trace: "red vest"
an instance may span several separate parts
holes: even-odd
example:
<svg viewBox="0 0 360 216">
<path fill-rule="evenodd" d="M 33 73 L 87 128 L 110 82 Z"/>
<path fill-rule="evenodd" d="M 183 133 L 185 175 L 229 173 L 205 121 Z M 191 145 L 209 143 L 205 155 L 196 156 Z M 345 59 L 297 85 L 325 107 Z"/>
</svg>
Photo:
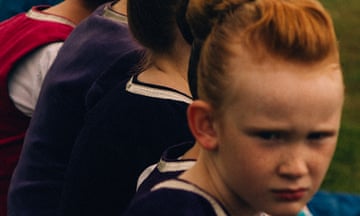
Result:
<svg viewBox="0 0 360 216">
<path fill-rule="evenodd" d="M 6 198 L 7 191 L 12 173 L 18 161 L 26 130 L 29 124 L 30 118 L 21 113 L 15 106 L 9 96 L 8 87 L 8 78 L 11 71 L 19 60 L 36 49 L 44 45 L 54 42 L 64 41 L 73 29 L 72 26 L 55 22 L 32 19 L 27 17 L 26 14 L 21 14 L 0 23 L 0 216 L 5 209 L 4 202 Z"/>
</svg>

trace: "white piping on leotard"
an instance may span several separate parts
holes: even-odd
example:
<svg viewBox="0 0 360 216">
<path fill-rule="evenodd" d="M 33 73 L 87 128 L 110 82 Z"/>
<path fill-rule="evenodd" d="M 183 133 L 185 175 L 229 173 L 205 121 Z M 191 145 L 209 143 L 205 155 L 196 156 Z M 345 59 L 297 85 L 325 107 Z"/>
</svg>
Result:
<svg viewBox="0 0 360 216">
<path fill-rule="evenodd" d="M 150 97 L 164 99 L 168 99 L 183 102 L 188 104 L 192 103 L 192 99 L 186 96 L 181 94 L 174 91 L 163 89 L 156 88 L 139 84 L 133 82 L 133 76 L 128 82 L 126 86 L 126 90 L 129 92 Z"/>
</svg>

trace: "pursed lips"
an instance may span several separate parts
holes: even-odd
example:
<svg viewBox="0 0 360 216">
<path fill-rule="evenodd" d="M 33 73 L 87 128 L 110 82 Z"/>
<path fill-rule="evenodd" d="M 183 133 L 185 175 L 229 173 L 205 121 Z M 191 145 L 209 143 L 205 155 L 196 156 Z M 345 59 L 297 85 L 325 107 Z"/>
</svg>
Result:
<svg viewBox="0 0 360 216">
<path fill-rule="evenodd" d="M 302 199 L 306 194 L 309 190 L 308 188 L 298 188 L 296 189 L 272 189 L 271 191 L 275 196 L 278 200 L 285 201 L 296 201 Z"/>
</svg>

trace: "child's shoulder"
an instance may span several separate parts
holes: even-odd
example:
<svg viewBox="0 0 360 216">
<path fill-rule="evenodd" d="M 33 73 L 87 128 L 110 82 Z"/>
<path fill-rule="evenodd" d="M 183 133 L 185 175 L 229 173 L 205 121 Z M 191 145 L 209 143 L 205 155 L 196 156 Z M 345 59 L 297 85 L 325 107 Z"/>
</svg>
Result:
<svg viewBox="0 0 360 216">
<path fill-rule="evenodd" d="M 197 188 L 192 184 L 176 179 L 165 181 L 152 188 L 152 191 L 141 196 L 134 200 L 126 215 L 170 215 L 205 216 L 228 215 L 220 204 L 216 200 Z"/>
</svg>

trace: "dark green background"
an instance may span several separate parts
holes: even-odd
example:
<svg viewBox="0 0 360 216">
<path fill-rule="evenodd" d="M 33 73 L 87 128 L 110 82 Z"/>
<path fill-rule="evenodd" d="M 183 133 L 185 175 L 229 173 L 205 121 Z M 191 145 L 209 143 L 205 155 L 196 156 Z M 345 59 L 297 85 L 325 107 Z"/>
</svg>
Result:
<svg viewBox="0 0 360 216">
<path fill-rule="evenodd" d="M 360 0 L 320 0 L 330 12 L 333 18 L 339 42 L 341 57 L 341 61 L 346 87 L 346 99 L 344 108 L 342 126 L 335 156 L 323 185 L 323 189 L 334 191 L 339 191 L 355 193 L 360 193 Z"/>
</svg>

